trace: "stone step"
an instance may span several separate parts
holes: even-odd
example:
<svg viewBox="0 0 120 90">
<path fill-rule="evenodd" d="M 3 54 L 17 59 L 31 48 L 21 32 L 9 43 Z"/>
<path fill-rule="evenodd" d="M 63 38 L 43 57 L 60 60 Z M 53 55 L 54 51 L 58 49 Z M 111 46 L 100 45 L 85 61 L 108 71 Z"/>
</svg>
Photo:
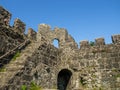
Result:
<svg viewBox="0 0 120 90">
<path fill-rule="evenodd" d="M 28 49 L 34 49 L 34 47 L 33 46 L 29 46 L 29 47 L 26 48 Z"/>
<path fill-rule="evenodd" d="M 5 67 L 6 69 L 6 71 L 15 71 L 19 70 L 25 66 L 22 65 L 13 65 L 15 66 Z"/>
<path fill-rule="evenodd" d="M 0 82 L 1 80 L 0 84 L 1 86 L 1 83 L 5 83 L 5 82 L 9 81 L 10 77 L 11 79 L 12 77 L 15 73 L 16 72 L 5 72 L 4 74 L 0 75 Z"/>
<path fill-rule="evenodd" d="M 17 57 L 15 61 L 11 61 L 10 63 L 5 66 L 5 71 L 4 72 L 0 72 L 0 85 L 4 85 L 8 83 L 6 82 L 9 81 L 18 71 L 19 73 L 19 69 L 20 70 L 24 67 L 25 61 L 26 63 L 27 58 L 33 54 L 35 50 L 35 48 L 33 48 L 34 44 L 29 44 L 31 45 L 28 45 L 25 49 L 21 51 L 21 53 L 19 57 Z M 57 90 L 55 89 L 42 89 L 45 90 Z"/>
<path fill-rule="evenodd" d="M 24 65 L 25 61 L 16 60 L 16 61 L 10 63 L 13 65 Z"/>
<path fill-rule="evenodd" d="M 6 72 L 4 71 L 5 72 L 0 72 L 0 78 L 5 75 Z"/>
</svg>

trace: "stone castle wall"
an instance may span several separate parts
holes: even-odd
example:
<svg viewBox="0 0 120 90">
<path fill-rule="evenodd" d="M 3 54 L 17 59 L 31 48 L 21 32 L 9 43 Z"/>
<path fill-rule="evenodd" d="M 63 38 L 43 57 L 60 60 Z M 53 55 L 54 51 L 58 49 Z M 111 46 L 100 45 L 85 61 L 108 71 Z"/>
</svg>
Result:
<svg viewBox="0 0 120 90">
<path fill-rule="evenodd" d="M 20 19 L 16 18 L 18 19 L 15 19 L 13 26 L 10 25 L 10 20 L 12 15 L 10 14 L 12 13 L 10 13 L 2 7 L 0 5 L 0 56 L 1 56 L 12 50 L 18 46 L 22 43 L 26 41 L 24 40 L 30 39 L 30 40 L 34 39 L 34 41 L 36 37 L 36 33 L 31 27 L 31 31 L 29 30 L 28 29 L 28 33 L 27 35 L 23 32 L 25 32 L 25 26 L 24 21 L 23 23 Z M 5 63 L 9 62 L 9 61 L 11 58 L 11 56 L 8 57 L 0 59 L 0 67 L 4 65 Z"/>
<path fill-rule="evenodd" d="M 78 48 L 78 46 L 75 41 L 68 33 L 66 29 L 62 28 L 56 28 L 53 30 L 51 30 L 50 26 L 45 24 L 41 24 L 40 26 L 39 24 L 38 33 L 34 32 L 31 28 L 28 30 L 28 34 L 26 38 L 31 40 L 31 44 L 23 50 L 21 54 L 22 54 L 17 60 L 16 58 L 16 62 L 20 60 L 22 62 L 17 64 L 22 64 L 23 67 L 17 69 L 13 67 L 13 71 L 12 70 L 10 71 L 15 73 L 10 75 L 14 75 L 9 78 L 9 80 L 6 78 L 5 84 L 2 83 L 3 85 L 0 89 L 3 90 L 6 88 L 6 90 L 20 90 L 22 85 L 26 85 L 28 88 L 28 90 L 31 82 L 34 81 L 35 83 L 43 88 L 55 89 L 65 88 L 68 90 L 108 90 L 119 90 L 120 88 L 120 39 L 120 35 L 113 35 L 112 38 L 112 44 L 105 44 L 104 38 L 96 38 L 94 44 L 90 45 L 89 41 L 81 41 L 80 44 L 80 48 Z M 14 33 L 18 36 L 18 35 L 23 36 L 23 34 L 25 26 L 21 21 L 17 19 L 16 23 L 11 27 L 4 27 L 4 24 L 0 29 L 0 34 L 1 32 L 0 39 L 1 44 L 0 45 L 1 51 L 4 46 L 8 44 L 12 41 L 16 42 L 18 38 L 15 35 L 15 38 L 12 37 Z M 6 39 L 8 42 L 8 40 L 5 35 L 1 33 L 2 32 L 7 32 L 6 34 L 10 36 L 8 37 L 13 39 L 9 42 L 4 43 Z M 59 46 L 58 48 L 54 47 L 53 42 L 55 39 L 59 41 Z M 4 79 L 0 78 L 2 82 L 3 80 Z M 2 31 L 2 28 L 6 29 Z M 14 44 L 10 46 L 14 47 Z M 9 70 L 5 72 L 9 72 Z M 63 78 L 63 82 L 61 81 Z M 8 50 L 7 48 L 6 53 Z M 21 31 L 16 31 L 19 30 Z M 65 87 L 64 85 L 65 82 Z"/>
<path fill-rule="evenodd" d="M 46 43 L 42 43 L 44 44 L 40 44 L 42 45 L 34 51 L 36 52 L 33 52 L 31 56 L 27 58 L 26 62 L 24 63 L 24 67 L 22 68 L 21 69 L 17 74 L 8 81 L 8 84 L 1 88 L 0 89 L 13 90 L 21 90 L 21 86 L 24 85 L 25 85 L 29 88 L 27 89 L 29 90 L 30 85 L 33 81 L 38 85 L 39 85 L 43 88 L 52 88 L 56 85 L 55 70 L 56 68 L 55 67 L 58 61 L 57 62 L 58 51 L 54 46 L 48 45 Z"/>
<path fill-rule="evenodd" d="M 113 89 L 117 90 L 117 89 L 119 90 L 120 86 L 119 87 L 120 80 L 120 76 L 119 78 L 120 72 L 119 70 L 120 66 L 120 49 L 119 51 L 120 45 L 116 44 L 113 44 L 109 45 L 104 45 L 89 47 L 83 48 L 83 49 L 81 48 L 79 52 L 79 57 L 77 58 L 81 58 L 79 60 L 80 64 L 79 67 L 83 68 L 82 71 L 81 77 L 82 75 L 83 74 L 84 79 L 88 81 L 87 83 L 91 84 L 89 86 L 89 87 L 94 86 L 91 88 L 95 87 L 93 88 L 99 87 L 99 86 L 104 88 L 106 90 L 106 89 L 115 90 Z M 84 75 L 85 75 L 87 76 L 84 77 Z"/>
<path fill-rule="evenodd" d="M 45 38 L 46 39 L 48 43 L 53 44 L 53 42 L 55 39 L 58 40 L 59 44 L 59 47 L 62 48 L 68 47 L 68 46 L 72 48 L 77 48 L 77 45 L 75 41 L 68 33 L 66 29 L 62 28 L 54 28 L 54 30 L 51 30 L 50 26 L 45 24 L 41 24 L 41 26 L 40 24 L 38 29 L 40 30 L 38 30 L 37 39 L 39 41 L 42 39 L 40 38 Z"/>
<path fill-rule="evenodd" d="M 17 23 L 19 24 L 15 24 L 19 21 L 18 20 L 17 18 L 14 23 L 14 28 L 9 24 L 11 18 L 11 14 L 6 10 L 0 6 L 0 21 L 1 19 L 0 24 L 1 22 L 0 29 L 0 44 L 1 42 L 0 46 L 0 50 L 1 54 L 0 55 L 4 54 L 5 53 L 21 43 L 22 41 L 23 43 L 24 39 L 23 35 L 22 35 L 18 33 L 20 31 L 18 30 L 20 29 L 15 28 L 16 27 L 22 24 Z M 9 19 L 6 23 L 6 18 Z M 17 30 L 15 31 L 19 31 L 18 32 L 15 32 L 13 31 Z M 23 31 L 22 33 L 24 33 Z"/>
</svg>

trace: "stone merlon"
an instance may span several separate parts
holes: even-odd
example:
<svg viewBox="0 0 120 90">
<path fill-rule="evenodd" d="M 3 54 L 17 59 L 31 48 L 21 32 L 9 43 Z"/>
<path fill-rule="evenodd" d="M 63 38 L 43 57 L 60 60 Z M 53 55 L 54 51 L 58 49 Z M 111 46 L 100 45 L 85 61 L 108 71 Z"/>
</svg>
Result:
<svg viewBox="0 0 120 90">
<path fill-rule="evenodd" d="M 9 23 L 11 18 L 11 14 L 1 6 L 0 7 L 0 25 L 9 26 Z"/>
<path fill-rule="evenodd" d="M 15 31 L 21 34 L 23 34 L 25 31 L 25 26 L 27 26 L 23 23 L 25 22 L 23 22 L 19 19 L 17 19 L 19 18 L 15 19 L 13 27 Z"/>
</svg>

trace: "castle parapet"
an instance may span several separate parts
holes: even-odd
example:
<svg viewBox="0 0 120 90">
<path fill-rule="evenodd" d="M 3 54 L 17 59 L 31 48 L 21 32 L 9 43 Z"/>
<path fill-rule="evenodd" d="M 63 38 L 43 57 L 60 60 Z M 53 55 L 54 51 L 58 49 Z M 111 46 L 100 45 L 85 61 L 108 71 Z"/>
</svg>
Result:
<svg viewBox="0 0 120 90">
<path fill-rule="evenodd" d="M 51 27 L 49 25 L 45 24 L 40 24 L 38 28 L 38 32 L 44 32 L 45 33 L 50 31 L 51 29 Z"/>
<path fill-rule="evenodd" d="M 105 45 L 105 41 L 104 38 L 98 38 L 96 39 L 95 40 L 95 45 L 101 46 L 99 45 Z"/>
<path fill-rule="evenodd" d="M 28 38 L 31 40 L 36 40 L 36 35 L 37 33 L 31 28 L 29 28 L 28 31 Z"/>
<path fill-rule="evenodd" d="M 6 10 L 2 7 L 0 5 L 0 25 L 9 26 L 9 23 L 11 18 L 11 14 Z"/>
<path fill-rule="evenodd" d="M 80 47 L 88 47 L 89 45 L 89 41 L 85 40 L 84 40 L 80 42 Z"/>
<path fill-rule="evenodd" d="M 115 44 L 120 44 L 120 34 L 116 35 L 112 35 L 112 42 Z"/>
<path fill-rule="evenodd" d="M 18 19 L 15 19 L 13 27 L 15 31 L 19 33 L 20 34 L 24 34 L 25 30 L 25 26 L 26 26 L 21 20 L 17 18 Z"/>
</svg>

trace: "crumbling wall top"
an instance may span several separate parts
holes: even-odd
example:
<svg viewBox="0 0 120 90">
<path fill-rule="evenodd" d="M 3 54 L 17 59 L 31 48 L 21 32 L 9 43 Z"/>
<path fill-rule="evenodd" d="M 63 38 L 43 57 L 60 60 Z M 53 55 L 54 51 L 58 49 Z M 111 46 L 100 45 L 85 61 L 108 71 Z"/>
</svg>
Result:
<svg viewBox="0 0 120 90">
<path fill-rule="evenodd" d="M 105 45 L 105 40 L 102 36 L 101 38 L 97 38 L 94 40 L 96 41 L 91 44 L 91 42 L 90 44 L 88 40 L 84 40 L 80 42 L 80 48 L 87 48 L 91 46 L 98 46 L 96 47 L 101 46 L 105 46 L 106 44 Z M 112 43 L 109 43 L 114 45 L 117 44 L 117 45 L 120 44 L 120 34 L 116 34 L 118 35 L 113 35 L 111 36 L 112 40 Z"/>
<path fill-rule="evenodd" d="M 27 37 L 31 40 L 36 40 L 36 35 L 37 33 L 31 28 L 29 28 L 28 31 Z"/>
<path fill-rule="evenodd" d="M 112 35 L 112 42 L 115 44 L 120 44 L 120 34 L 116 34 L 118 35 Z"/>
<path fill-rule="evenodd" d="M 23 34 L 25 31 L 25 26 L 26 26 L 24 22 L 23 23 L 20 19 L 16 18 L 18 19 L 15 19 L 13 27 L 15 31 L 21 34 Z"/>
<path fill-rule="evenodd" d="M 6 25 L 8 29 L 10 26 L 10 24 L 9 23 L 12 15 L 6 10 L 1 6 L 0 7 L 0 26 L 5 26 L 6 28 Z M 20 19 L 16 18 L 18 19 L 15 19 L 13 27 L 11 27 L 12 31 L 13 29 L 14 31 L 19 33 L 20 34 L 24 34 L 25 30 L 25 25 L 26 27 L 25 23 L 23 23 Z"/>
<path fill-rule="evenodd" d="M 41 41 L 41 38 L 44 37 L 48 43 L 49 42 L 51 44 L 52 44 L 54 39 L 57 39 L 59 43 L 60 48 L 64 48 L 62 47 L 66 48 L 65 47 L 67 48 L 69 46 L 73 47 L 77 47 L 77 46 L 73 38 L 69 36 L 69 35 L 66 29 L 62 28 L 57 28 L 59 27 L 54 28 L 54 30 L 51 30 L 51 27 L 48 25 L 44 24 L 40 24 L 38 30 L 37 37 L 37 41 Z M 73 43 L 70 43 L 71 42 Z"/>
<path fill-rule="evenodd" d="M 9 23 L 11 18 L 11 14 L 1 6 L 0 7 L 0 25 L 9 26 Z"/>
</svg>

